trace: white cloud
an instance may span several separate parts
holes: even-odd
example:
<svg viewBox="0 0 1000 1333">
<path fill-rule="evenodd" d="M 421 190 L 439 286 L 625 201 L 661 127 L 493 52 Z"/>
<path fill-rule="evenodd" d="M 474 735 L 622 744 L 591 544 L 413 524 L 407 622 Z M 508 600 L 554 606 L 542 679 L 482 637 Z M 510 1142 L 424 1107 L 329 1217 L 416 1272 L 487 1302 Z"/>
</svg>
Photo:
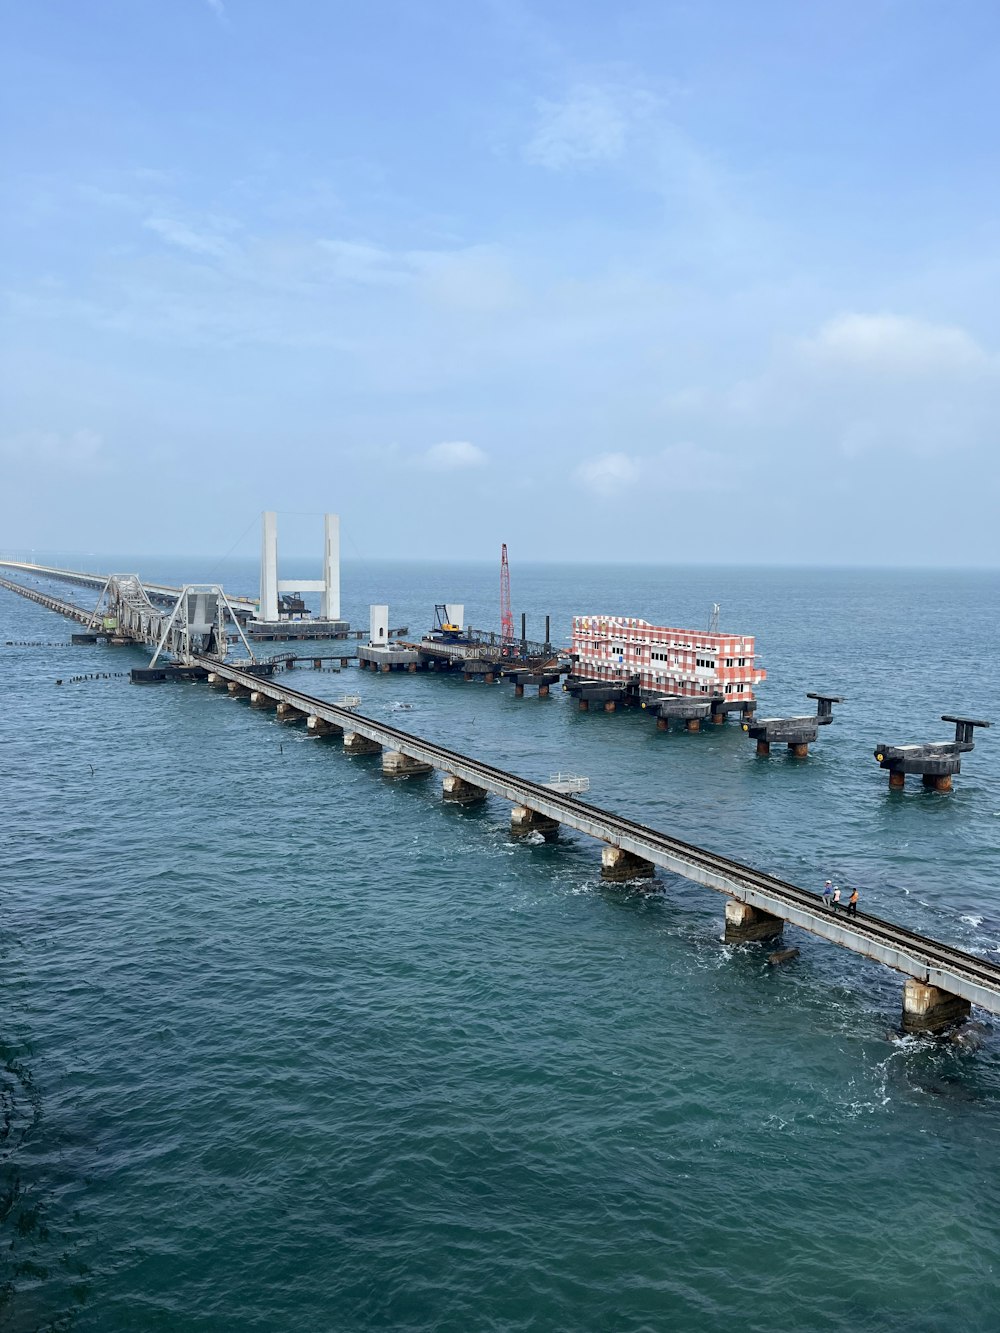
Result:
<svg viewBox="0 0 1000 1333">
<path fill-rule="evenodd" d="M 227 22 L 227 14 L 223 0 L 206 0 L 207 5 L 220 21 Z"/>
<path fill-rule="evenodd" d="M 178 220 L 162 216 L 151 216 L 144 219 L 143 226 L 157 235 L 168 244 L 183 250 L 196 254 L 222 257 L 229 252 L 230 246 L 224 238 L 216 233 L 198 230 Z"/>
<path fill-rule="evenodd" d="M 481 467 L 487 464 L 488 456 L 485 451 L 470 442 L 462 441 L 440 442 L 430 447 L 422 457 L 424 465 L 432 470 L 441 471 L 455 471 Z"/>
<path fill-rule="evenodd" d="M 962 327 L 891 314 L 850 312 L 827 321 L 813 334 L 784 346 L 761 375 L 735 385 L 714 404 L 718 417 L 749 431 L 765 431 L 776 444 L 784 438 L 797 438 L 799 447 L 848 460 L 881 452 L 926 459 L 954 452 L 992 448 L 996 420 L 1000 413 L 1000 360 Z M 703 422 L 713 414 L 710 402 L 702 415 Z"/>
<path fill-rule="evenodd" d="M 845 313 L 825 323 L 814 337 L 803 341 L 800 348 L 806 358 L 818 364 L 853 371 L 868 371 L 884 374 L 909 376 L 995 369 L 995 363 L 966 331 L 958 327 L 887 314 Z"/>
<path fill-rule="evenodd" d="M 558 171 L 613 161 L 622 155 L 626 147 L 630 117 L 635 109 L 635 97 L 607 87 L 586 85 L 575 88 L 563 101 L 540 100 L 538 104 L 539 118 L 535 132 L 523 151 L 528 162 Z"/>
<path fill-rule="evenodd" d="M 670 445 L 650 454 L 608 453 L 583 462 L 575 470 L 574 477 L 580 485 L 601 497 L 620 494 L 633 487 L 641 480 L 646 488 L 688 494 L 712 490 L 729 489 L 737 484 L 746 468 L 746 460 L 741 457 L 733 457 L 685 441 Z"/>
<path fill-rule="evenodd" d="M 619 494 L 628 489 L 637 481 L 640 475 L 640 468 L 635 459 L 623 452 L 613 452 L 604 454 L 583 462 L 575 470 L 574 475 L 579 484 L 599 496 Z"/>
</svg>

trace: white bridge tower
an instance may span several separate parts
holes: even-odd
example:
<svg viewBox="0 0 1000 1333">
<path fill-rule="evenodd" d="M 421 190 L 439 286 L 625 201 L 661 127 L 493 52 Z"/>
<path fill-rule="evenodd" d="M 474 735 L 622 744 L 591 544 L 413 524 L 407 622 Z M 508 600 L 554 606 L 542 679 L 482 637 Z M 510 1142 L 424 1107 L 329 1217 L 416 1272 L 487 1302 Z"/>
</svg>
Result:
<svg viewBox="0 0 1000 1333">
<path fill-rule="evenodd" d="M 321 592 L 319 619 L 325 621 L 340 621 L 340 538 L 339 515 L 328 513 L 324 515 L 324 539 L 323 578 L 319 580 L 282 580 L 278 578 L 277 555 L 277 514 L 273 511 L 265 511 L 262 517 L 262 541 L 259 620 L 265 622 L 278 622 L 280 618 L 280 594 L 292 592 Z"/>
</svg>

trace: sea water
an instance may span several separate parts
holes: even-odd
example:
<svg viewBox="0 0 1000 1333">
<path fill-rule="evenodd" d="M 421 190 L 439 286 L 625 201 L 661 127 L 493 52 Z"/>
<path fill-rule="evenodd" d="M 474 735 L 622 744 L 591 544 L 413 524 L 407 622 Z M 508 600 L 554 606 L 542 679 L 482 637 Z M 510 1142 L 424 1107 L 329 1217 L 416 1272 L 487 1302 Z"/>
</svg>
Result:
<svg viewBox="0 0 1000 1333">
<path fill-rule="evenodd" d="M 555 844 L 513 842 L 503 801 L 467 810 L 442 805 L 438 775 L 387 783 L 378 765 L 196 683 L 134 688 L 123 673 L 148 657 L 137 649 L 69 647 L 70 623 L 0 589 L 0 1006 L 0 1322 L 6 1330 L 491 1330 L 806 1330 L 991 1333 L 998 1328 L 1000 1025 L 978 1013 L 967 1044 L 899 1037 L 901 976 L 789 928 L 796 961 L 771 969 L 766 947 L 722 945 L 723 897 L 662 873 L 654 889 L 600 883 L 598 844 L 565 830 Z M 287 683 L 325 697 L 359 691 L 362 712 L 538 780 L 560 769 L 591 778 L 590 800 L 817 890 L 826 878 L 861 889 L 861 908 L 1000 959 L 1000 731 L 981 731 L 951 794 L 889 791 L 874 746 L 951 737 L 946 711 L 1000 720 L 1000 592 L 994 574 L 516 566 L 514 612 L 528 611 L 528 635 L 567 642 L 572 614 L 628 614 L 679 626 L 705 625 L 716 600 L 724 629 L 757 635 L 762 715 L 810 712 L 808 689 L 846 695 L 807 760 L 758 756 L 738 725 L 663 734 L 644 712 L 580 714 L 573 700 L 429 675 L 296 671 Z M 366 626 L 370 601 L 390 603 L 390 624 L 429 629 L 435 602 L 464 602 L 469 623 L 497 627 L 498 571 L 485 565 L 357 564 L 344 567 L 344 615 Z M 162 582 L 222 578 L 232 592 L 254 592 L 251 564 L 95 555 L 90 568 L 133 568 Z"/>
</svg>

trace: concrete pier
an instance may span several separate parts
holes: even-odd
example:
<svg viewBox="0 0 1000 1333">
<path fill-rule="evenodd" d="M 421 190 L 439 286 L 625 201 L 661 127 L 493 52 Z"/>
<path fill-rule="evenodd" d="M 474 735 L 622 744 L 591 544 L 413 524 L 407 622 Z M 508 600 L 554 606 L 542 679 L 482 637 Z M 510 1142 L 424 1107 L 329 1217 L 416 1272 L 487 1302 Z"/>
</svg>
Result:
<svg viewBox="0 0 1000 1333">
<path fill-rule="evenodd" d="M 221 675 L 210 670 L 206 678 L 208 684 L 214 688 L 223 689 L 228 689 L 229 681 Z"/>
<path fill-rule="evenodd" d="M 303 712 L 290 704 L 285 702 L 278 702 L 276 708 L 276 715 L 278 720 L 282 722 L 297 722 L 302 720 L 307 716 Z"/>
<path fill-rule="evenodd" d="M 656 868 L 653 863 L 619 847 L 606 844 L 602 849 L 601 860 L 601 879 L 608 882 L 623 882 L 635 880 L 649 880 L 655 878 Z"/>
<path fill-rule="evenodd" d="M 523 805 L 515 805 L 512 810 L 511 817 L 511 833 L 516 836 L 524 836 L 535 833 L 539 833 L 548 841 L 552 840 L 557 836 L 559 828 L 559 822 L 552 818 L 542 815 Z"/>
<path fill-rule="evenodd" d="M 345 731 L 344 736 L 344 750 L 346 754 L 361 755 L 375 754 L 381 752 L 382 748 L 380 744 L 357 732 Z"/>
<path fill-rule="evenodd" d="M 260 691 L 250 691 L 250 703 L 251 707 L 263 709 L 273 709 L 277 706 L 275 701 L 270 695 Z"/>
<path fill-rule="evenodd" d="M 974 748 L 974 727 L 990 727 L 989 721 L 951 715 L 942 715 L 942 720 L 954 723 L 956 728 L 954 741 L 936 742 L 898 746 L 879 745 L 873 753 L 881 768 L 888 770 L 890 790 L 904 789 L 906 774 L 920 775 L 925 788 L 942 793 L 952 792 L 953 776 L 961 771 L 961 756 Z"/>
<path fill-rule="evenodd" d="M 930 984 L 924 983 L 914 978 L 909 978 L 904 982 L 902 1021 L 903 1030 L 907 1032 L 937 1033 L 966 1020 L 971 1013 L 971 1005 L 968 1001 Z"/>
<path fill-rule="evenodd" d="M 683 722 L 686 730 L 691 733 L 700 732 L 702 723 L 712 715 L 712 703 L 710 699 L 699 699 L 681 696 L 660 699 L 643 705 L 649 711 L 653 711 L 657 719 L 657 729 L 668 733 L 673 721 Z"/>
<path fill-rule="evenodd" d="M 478 803 L 485 800 L 488 794 L 486 790 L 452 774 L 444 774 L 442 789 L 442 794 L 444 802 L 467 805 Z"/>
<path fill-rule="evenodd" d="M 549 698 L 551 685 L 558 683 L 559 676 L 550 672 L 526 671 L 511 672 L 503 673 L 514 681 L 514 697 L 519 698 L 524 697 L 525 686 L 536 686 L 538 698 Z"/>
<path fill-rule="evenodd" d="M 433 771 L 432 765 L 410 757 L 398 751 L 387 750 L 382 753 L 382 772 L 385 777 L 393 779 L 427 774 Z"/>
<path fill-rule="evenodd" d="M 341 735 L 343 729 L 336 724 L 314 715 L 308 715 L 306 721 L 307 729 L 310 733 L 318 736 L 337 735 Z"/>
<path fill-rule="evenodd" d="M 726 943 L 739 943 L 776 938 L 783 932 L 784 920 L 737 899 L 731 899 L 725 905 L 725 928 L 724 939 Z"/>
<path fill-rule="evenodd" d="M 238 682 L 230 680 L 226 684 L 227 692 L 233 697 L 245 697 L 249 696 L 251 692 L 249 688 Z"/>
<path fill-rule="evenodd" d="M 756 751 L 758 756 L 769 757 L 771 744 L 784 742 L 791 757 L 800 758 L 808 757 L 809 745 L 817 739 L 819 728 L 832 722 L 832 704 L 844 702 L 843 697 L 809 692 L 806 697 L 817 700 L 817 711 L 815 715 L 808 716 L 760 718 L 747 717 L 741 725 L 749 737 L 757 742 Z"/>
</svg>

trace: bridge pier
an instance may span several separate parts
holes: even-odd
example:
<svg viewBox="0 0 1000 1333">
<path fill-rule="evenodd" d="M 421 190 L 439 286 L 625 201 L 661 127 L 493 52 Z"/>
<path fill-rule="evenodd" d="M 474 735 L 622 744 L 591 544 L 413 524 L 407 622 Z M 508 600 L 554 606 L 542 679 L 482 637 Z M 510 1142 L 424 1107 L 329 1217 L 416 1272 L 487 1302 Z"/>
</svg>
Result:
<svg viewBox="0 0 1000 1333">
<path fill-rule="evenodd" d="M 903 998 L 902 1027 L 905 1032 L 938 1033 L 967 1019 L 971 1011 L 971 1002 L 934 986 L 909 977 L 904 983 Z"/>
<path fill-rule="evenodd" d="M 266 709 L 275 708 L 278 702 L 270 696 L 261 691 L 250 691 L 250 705 L 255 708 Z"/>
<path fill-rule="evenodd" d="M 656 868 L 654 864 L 617 846 L 606 845 L 602 848 L 601 861 L 601 879 L 610 882 L 624 882 L 638 879 L 647 880 L 655 878 Z"/>
<path fill-rule="evenodd" d="M 249 688 L 238 682 L 234 681 L 227 681 L 226 686 L 228 693 L 233 697 L 248 697 L 251 692 Z"/>
<path fill-rule="evenodd" d="M 476 786 L 452 774 L 445 774 L 442 786 L 442 795 L 445 802 L 468 805 L 484 801 L 488 794 L 485 789 Z"/>
<path fill-rule="evenodd" d="M 335 735 L 342 734 L 343 729 L 336 724 L 321 718 L 315 715 L 309 715 L 306 722 L 307 730 L 311 733 L 318 736 Z"/>
<path fill-rule="evenodd" d="M 344 750 L 346 754 L 361 755 L 375 754 L 381 752 L 382 746 L 378 743 L 358 733 L 345 731 L 344 736 Z"/>
<path fill-rule="evenodd" d="M 383 751 L 382 760 L 382 772 L 385 777 L 394 779 L 427 774 L 433 771 L 433 766 L 397 751 Z"/>
<path fill-rule="evenodd" d="M 727 901 L 725 908 L 725 927 L 724 942 L 729 943 L 739 943 L 758 940 L 772 939 L 782 934 L 784 923 L 783 919 L 734 898 Z"/>
<path fill-rule="evenodd" d="M 512 810 L 511 817 L 511 833 L 515 836 L 526 836 L 533 833 L 540 833 L 547 841 L 551 841 L 558 835 L 559 825 L 558 821 L 538 813 L 523 805 L 515 805 Z"/>
<path fill-rule="evenodd" d="M 208 684 L 214 688 L 223 688 L 227 687 L 228 683 L 226 679 L 218 673 L 210 671 L 206 678 Z"/>
<path fill-rule="evenodd" d="M 277 719 L 282 722 L 297 722 L 302 720 L 307 716 L 303 712 L 287 702 L 282 701 L 277 703 Z"/>
</svg>

